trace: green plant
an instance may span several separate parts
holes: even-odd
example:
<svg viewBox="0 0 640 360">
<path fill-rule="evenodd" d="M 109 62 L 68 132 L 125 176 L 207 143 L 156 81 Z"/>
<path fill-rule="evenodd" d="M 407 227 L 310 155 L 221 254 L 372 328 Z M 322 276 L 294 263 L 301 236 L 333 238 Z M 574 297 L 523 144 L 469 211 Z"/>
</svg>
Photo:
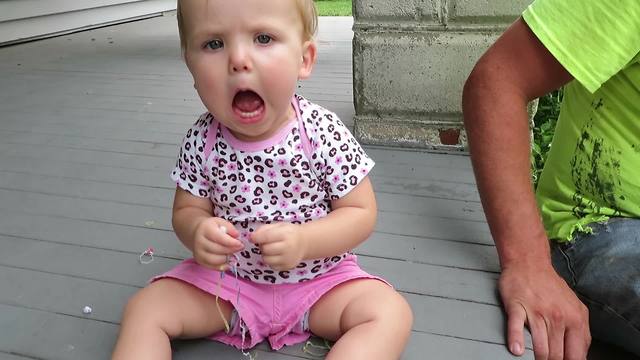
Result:
<svg viewBox="0 0 640 360">
<path fill-rule="evenodd" d="M 534 185 L 536 187 L 550 148 L 558 117 L 563 96 L 563 92 L 561 88 L 544 96 L 539 99 L 538 109 L 534 118 L 533 139 L 531 158 L 532 174 Z"/>
<path fill-rule="evenodd" d="M 315 0 L 315 4 L 318 11 L 319 16 L 352 16 L 352 0 Z"/>
</svg>

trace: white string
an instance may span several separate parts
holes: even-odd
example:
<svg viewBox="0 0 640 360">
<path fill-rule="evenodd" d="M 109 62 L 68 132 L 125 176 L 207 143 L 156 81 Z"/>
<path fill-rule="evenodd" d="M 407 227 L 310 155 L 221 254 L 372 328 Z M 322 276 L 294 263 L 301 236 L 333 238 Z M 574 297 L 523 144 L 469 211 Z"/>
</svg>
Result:
<svg viewBox="0 0 640 360">
<path fill-rule="evenodd" d="M 142 264 L 148 264 L 154 261 L 154 250 L 152 247 L 148 247 L 139 257 L 139 262 Z"/>
</svg>

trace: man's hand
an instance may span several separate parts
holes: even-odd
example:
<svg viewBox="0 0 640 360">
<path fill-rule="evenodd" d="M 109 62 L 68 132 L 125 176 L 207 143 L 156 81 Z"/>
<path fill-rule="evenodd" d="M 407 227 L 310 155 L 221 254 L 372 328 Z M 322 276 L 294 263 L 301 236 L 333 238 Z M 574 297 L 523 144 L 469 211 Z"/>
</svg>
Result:
<svg viewBox="0 0 640 360">
<path fill-rule="evenodd" d="M 223 271 L 228 268 L 227 262 L 228 256 L 245 248 L 242 242 L 237 239 L 238 232 L 231 223 L 219 218 L 209 217 L 199 222 L 196 226 L 194 237 L 194 251 L 193 249 L 194 258 L 198 264 L 213 269 Z"/>
<path fill-rule="evenodd" d="M 524 354 L 524 341 L 523 330 L 525 323 L 529 327 L 532 337 L 535 360 L 554 360 L 558 359 L 575 360 L 585 360 L 591 340 L 589 328 L 587 307 L 580 301 L 562 278 L 558 275 L 550 264 L 540 265 L 531 265 L 523 263 L 503 268 L 499 283 L 499 289 L 508 319 L 508 345 L 511 352 L 518 356 Z"/>
<path fill-rule="evenodd" d="M 257 229 L 251 236 L 251 241 L 260 247 L 264 262 L 274 269 L 280 271 L 294 269 L 303 259 L 306 251 L 299 225 L 287 223 L 277 223 L 264 225 Z"/>
</svg>

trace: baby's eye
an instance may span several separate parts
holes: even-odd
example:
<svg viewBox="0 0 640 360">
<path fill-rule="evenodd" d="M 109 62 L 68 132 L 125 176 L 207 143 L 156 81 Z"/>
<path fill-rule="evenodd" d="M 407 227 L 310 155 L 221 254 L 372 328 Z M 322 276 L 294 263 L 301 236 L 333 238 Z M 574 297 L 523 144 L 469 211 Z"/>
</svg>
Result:
<svg viewBox="0 0 640 360">
<path fill-rule="evenodd" d="M 224 47 L 224 45 L 222 41 L 218 39 L 214 39 L 206 43 L 205 46 L 206 47 L 212 50 L 215 50 L 220 49 Z"/>
<path fill-rule="evenodd" d="M 256 41 L 260 44 L 267 44 L 271 42 L 272 41 L 272 37 L 268 35 L 264 34 L 261 34 L 256 37 Z"/>
</svg>

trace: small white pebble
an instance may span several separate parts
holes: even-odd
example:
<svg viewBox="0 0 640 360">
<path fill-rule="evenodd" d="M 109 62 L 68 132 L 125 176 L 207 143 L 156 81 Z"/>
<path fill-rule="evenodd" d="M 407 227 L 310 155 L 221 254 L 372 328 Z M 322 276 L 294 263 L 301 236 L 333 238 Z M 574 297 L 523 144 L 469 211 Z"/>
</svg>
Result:
<svg viewBox="0 0 640 360">
<path fill-rule="evenodd" d="M 92 308 L 89 306 L 85 306 L 83 309 L 83 313 L 86 314 L 91 314 L 92 312 Z"/>
</svg>

